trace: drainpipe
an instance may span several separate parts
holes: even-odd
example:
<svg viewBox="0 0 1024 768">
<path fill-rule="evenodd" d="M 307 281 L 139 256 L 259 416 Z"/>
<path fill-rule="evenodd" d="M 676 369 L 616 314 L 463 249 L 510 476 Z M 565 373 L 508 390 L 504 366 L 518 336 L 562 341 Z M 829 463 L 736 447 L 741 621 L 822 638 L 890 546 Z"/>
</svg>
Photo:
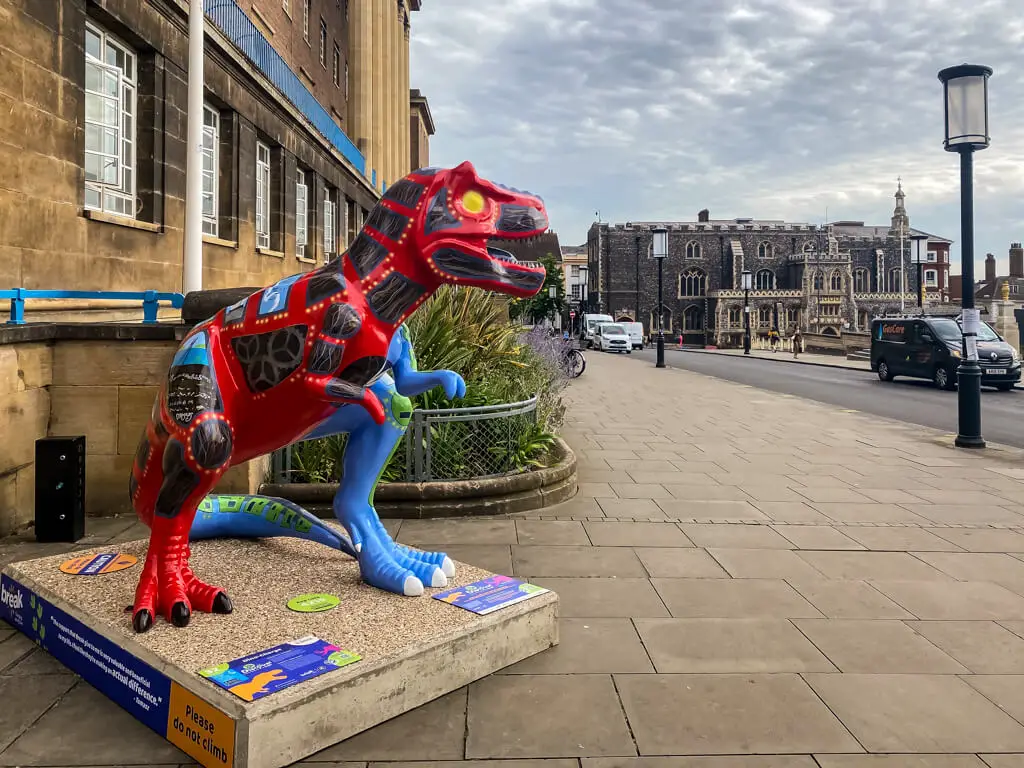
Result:
<svg viewBox="0 0 1024 768">
<path fill-rule="evenodd" d="M 202 198 L 204 53 L 204 29 L 205 17 L 202 0 L 190 0 L 188 54 L 187 136 L 186 199 L 182 287 L 184 293 L 201 290 L 203 266 L 202 217 Z"/>
</svg>

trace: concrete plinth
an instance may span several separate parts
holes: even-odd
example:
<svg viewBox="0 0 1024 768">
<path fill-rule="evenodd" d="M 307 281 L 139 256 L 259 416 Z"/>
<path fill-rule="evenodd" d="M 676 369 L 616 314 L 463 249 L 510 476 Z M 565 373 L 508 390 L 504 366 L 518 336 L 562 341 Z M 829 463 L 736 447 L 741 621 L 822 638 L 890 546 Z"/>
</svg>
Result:
<svg viewBox="0 0 1024 768">
<path fill-rule="evenodd" d="M 482 616 L 429 597 L 436 589 L 416 598 L 393 595 L 362 584 L 354 560 L 317 544 L 290 539 L 209 541 L 193 544 L 192 566 L 199 578 L 225 588 L 234 600 L 235 612 L 227 616 L 195 614 L 189 626 L 178 630 L 161 619 L 149 633 L 134 635 L 126 607 L 131 603 L 146 551 L 143 541 L 75 553 L 75 557 L 112 551 L 137 557 L 139 562 L 125 570 L 94 576 L 68 575 L 59 570 L 67 555 L 13 563 L 3 569 L 0 615 L 133 715 L 205 766 L 275 768 L 290 764 L 558 643 L 557 595 L 548 592 Z M 199 675 L 198 671 L 310 635 L 362 656 L 361 660 L 248 702 Z M 319 613 L 297 613 L 286 608 L 287 600 L 308 593 L 330 593 L 341 599 L 337 608 Z M 447 588 L 462 586 L 493 574 L 456 562 L 457 572 Z"/>
</svg>

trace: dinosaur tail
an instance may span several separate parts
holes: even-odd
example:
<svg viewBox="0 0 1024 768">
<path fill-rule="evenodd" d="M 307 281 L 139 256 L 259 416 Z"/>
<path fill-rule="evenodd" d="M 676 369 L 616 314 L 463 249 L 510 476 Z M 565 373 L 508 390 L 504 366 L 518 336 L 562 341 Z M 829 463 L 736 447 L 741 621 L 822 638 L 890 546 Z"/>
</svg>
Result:
<svg viewBox="0 0 1024 768">
<path fill-rule="evenodd" d="M 292 502 L 281 498 L 255 495 L 223 495 L 211 494 L 204 498 L 199 506 L 188 536 L 191 541 L 216 538 L 247 538 L 288 537 L 314 541 L 356 557 L 355 550 L 351 541 L 344 533 L 326 525 L 323 521 Z"/>
</svg>

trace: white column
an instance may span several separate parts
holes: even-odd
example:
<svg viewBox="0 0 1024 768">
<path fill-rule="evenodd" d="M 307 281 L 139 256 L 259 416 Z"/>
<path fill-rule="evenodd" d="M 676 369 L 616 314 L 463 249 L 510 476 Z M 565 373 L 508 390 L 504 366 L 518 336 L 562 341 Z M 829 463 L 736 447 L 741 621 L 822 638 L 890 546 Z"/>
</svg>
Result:
<svg viewBox="0 0 1024 768">
<path fill-rule="evenodd" d="M 203 0 L 190 0 L 188 56 L 187 129 L 186 184 L 182 289 L 184 293 L 201 290 L 203 279 L 202 200 L 203 127 L 204 55 L 204 19 Z"/>
</svg>

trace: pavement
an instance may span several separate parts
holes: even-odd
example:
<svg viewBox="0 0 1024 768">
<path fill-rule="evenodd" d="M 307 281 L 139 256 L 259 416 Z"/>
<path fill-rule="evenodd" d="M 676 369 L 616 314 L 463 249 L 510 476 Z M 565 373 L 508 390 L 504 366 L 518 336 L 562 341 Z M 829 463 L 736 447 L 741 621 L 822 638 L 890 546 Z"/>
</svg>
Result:
<svg viewBox="0 0 1024 768">
<path fill-rule="evenodd" d="M 681 352 L 724 356 L 769 359 L 774 361 L 788 363 L 860 370 L 870 372 L 870 361 L 866 359 L 849 359 L 841 355 L 835 355 L 812 353 L 802 353 L 795 358 L 790 350 L 780 349 L 776 352 L 766 349 L 751 348 L 751 355 L 744 355 L 743 349 L 711 349 L 683 348 Z"/>
<path fill-rule="evenodd" d="M 307 765 L 409 764 L 574 768 L 1024 768 L 1024 451 L 994 446 L 979 452 L 955 450 L 942 432 L 684 371 L 658 368 L 635 358 L 589 355 L 587 371 L 571 385 L 566 438 L 578 455 L 580 490 L 575 499 L 537 514 L 495 519 L 407 521 L 392 525 L 400 542 L 448 551 L 454 558 L 551 587 L 560 594 L 561 645 L 330 748 L 307 761 Z M 185 765 L 189 759 L 16 635 L 0 628 L 0 765 Z M 90 521 L 91 541 L 136 539 L 142 531 L 129 519 Z M 0 562 L 50 554 L 54 547 L 12 540 L 0 543 Z"/>
</svg>

